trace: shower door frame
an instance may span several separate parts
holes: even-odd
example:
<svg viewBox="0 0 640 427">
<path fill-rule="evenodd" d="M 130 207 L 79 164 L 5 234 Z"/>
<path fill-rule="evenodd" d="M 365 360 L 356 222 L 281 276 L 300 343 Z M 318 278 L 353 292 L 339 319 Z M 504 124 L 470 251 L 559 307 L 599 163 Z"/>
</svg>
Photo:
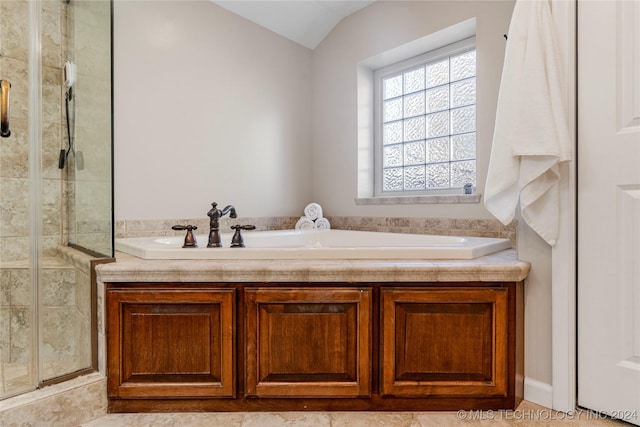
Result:
<svg viewBox="0 0 640 427">
<path fill-rule="evenodd" d="M 42 23 L 42 0 L 29 1 L 29 75 L 29 105 L 28 109 L 29 149 L 29 202 L 30 218 L 29 233 L 30 237 L 29 264 L 31 289 L 35 290 L 32 300 L 32 321 L 35 329 L 32 333 L 32 367 L 34 371 L 34 381 L 32 385 L 32 390 L 62 382 L 97 371 L 98 367 L 97 358 L 97 310 L 95 306 L 97 291 L 93 261 L 91 265 L 91 317 L 90 321 L 91 333 L 91 365 L 85 368 L 47 380 L 42 378 L 40 344 L 42 337 L 42 328 L 40 322 L 40 307 L 42 286 L 40 286 L 42 267 L 42 205 L 41 186 L 34 184 L 42 182 L 42 107 L 43 103 L 42 94 L 43 71 L 41 33 Z"/>
<path fill-rule="evenodd" d="M 44 337 L 42 305 L 44 300 L 42 282 L 45 277 L 43 271 L 47 266 L 44 260 L 44 205 L 42 181 L 47 177 L 43 170 L 44 130 L 43 89 L 43 69 L 47 64 L 43 62 L 43 33 L 44 17 L 42 0 L 29 1 L 24 14 L 27 20 L 24 34 L 28 39 L 25 45 L 27 102 L 26 111 L 25 142 L 28 146 L 28 157 L 25 162 L 27 186 L 27 219 L 28 245 L 25 268 L 28 273 L 28 287 L 31 291 L 27 301 L 31 308 L 27 316 L 30 325 L 25 345 L 29 352 L 23 363 L 28 369 L 26 380 L 17 387 L 12 387 L 8 390 L 2 389 L 1 401 L 33 391 L 43 387 L 67 381 L 71 379 L 98 371 L 97 284 L 94 270 L 97 264 L 115 261 L 113 254 L 114 241 L 113 182 L 113 47 L 111 42 L 108 53 L 110 64 L 110 90 L 108 94 L 110 101 L 110 148 L 110 188 L 109 195 L 111 206 L 111 254 L 99 254 L 75 244 L 67 244 L 72 248 L 98 258 L 90 261 L 90 277 L 89 284 L 90 311 L 87 316 L 89 330 L 86 336 L 88 345 L 81 345 L 82 352 L 91 351 L 78 365 L 78 371 L 72 366 L 68 369 L 61 369 L 60 373 L 46 374 L 43 368 L 43 342 Z M 104 0 L 108 2 L 110 40 L 113 40 L 113 0 Z M 69 207 L 68 200 L 63 198 L 61 207 L 68 211 Z M 60 14 L 60 25 L 63 25 L 65 15 Z M 45 379 L 49 375 L 54 378 Z"/>
</svg>

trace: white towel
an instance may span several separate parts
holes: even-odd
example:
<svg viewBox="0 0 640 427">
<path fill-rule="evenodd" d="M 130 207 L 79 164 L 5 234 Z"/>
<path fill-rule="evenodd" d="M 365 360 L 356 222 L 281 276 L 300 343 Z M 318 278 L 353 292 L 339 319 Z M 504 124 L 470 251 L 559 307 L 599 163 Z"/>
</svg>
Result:
<svg viewBox="0 0 640 427">
<path fill-rule="evenodd" d="M 309 203 L 304 209 L 304 215 L 311 220 L 314 221 L 320 218 L 322 218 L 323 214 L 323 213 L 322 209 L 320 205 L 316 203 Z"/>
<path fill-rule="evenodd" d="M 484 198 L 485 207 L 504 224 L 512 222 L 519 199 L 523 220 L 550 245 L 554 245 L 557 238 L 559 222 L 558 163 L 571 160 L 571 142 L 563 97 L 564 79 L 560 69 L 561 59 L 557 47 L 554 24 L 551 13 L 549 0 L 517 0 L 510 25 L 498 102 L 493 142 Z"/>
<path fill-rule="evenodd" d="M 326 218 L 322 217 L 323 218 L 318 218 L 315 222 L 315 228 L 319 230 L 329 230 L 331 227 L 329 222 Z"/>
<path fill-rule="evenodd" d="M 315 229 L 315 222 L 310 219 L 304 216 L 299 219 L 295 225 L 295 229 L 300 229 L 304 230 L 309 229 Z"/>
</svg>

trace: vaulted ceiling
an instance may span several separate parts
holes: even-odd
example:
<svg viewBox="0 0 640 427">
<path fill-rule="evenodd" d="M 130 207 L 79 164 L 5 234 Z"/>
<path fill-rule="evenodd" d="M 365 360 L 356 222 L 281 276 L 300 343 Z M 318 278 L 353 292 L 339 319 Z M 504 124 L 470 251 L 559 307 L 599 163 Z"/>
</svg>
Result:
<svg viewBox="0 0 640 427">
<path fill-rule="evenodd" d="M 235 0 L 211 0 L 216 4 L 253 22 L 308 48 L 313 49 L 321 42 L 337 23 L 350 14 L 371 4 L 374 0 L 260 0 L 256 1 L 252 0 L 243 1 Z"/>
</svg>

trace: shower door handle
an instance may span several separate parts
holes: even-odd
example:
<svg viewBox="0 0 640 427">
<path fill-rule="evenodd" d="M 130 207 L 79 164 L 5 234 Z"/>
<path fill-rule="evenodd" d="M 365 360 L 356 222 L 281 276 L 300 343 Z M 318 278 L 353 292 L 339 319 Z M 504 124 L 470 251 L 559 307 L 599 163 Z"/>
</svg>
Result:
<svg viewBox="0 0 640 427">
<path fill-rule="evenodd" d="M 9 123 L 9 94 L 11 86 L 10 82 L 7 80 L 0 80 L 0 137 L 8 138 L 11 134 Z"/>
</svg>

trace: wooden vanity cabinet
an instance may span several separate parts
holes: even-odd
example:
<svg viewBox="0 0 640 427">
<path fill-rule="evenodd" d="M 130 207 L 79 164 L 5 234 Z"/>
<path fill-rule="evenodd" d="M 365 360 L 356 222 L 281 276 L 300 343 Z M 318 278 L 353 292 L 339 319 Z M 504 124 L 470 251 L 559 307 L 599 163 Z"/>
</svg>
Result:
<svg viewBox="0 0 640 427">
<path fill-rule="evenodd" d="M 523 282 L 442 282 L 424 283 L 106 283 L 108 396 L 110 412 L 185 411 L 424 410 L 515 409 L 523 397 Z"/>
<path fill-rule="evenodd" d="M 509 376 L 509 329 L 508 288 L 446 288 L 426 289 L 404 288 L 384 288 L 381 292 L 381 358 L 381 395 L 394 396 L 507 396 Z"/>
<path fill-rule="evenodd" d="M 359 397 L 371 395 L 371 288 L 250 288 L 245 290 L 246 345 L 245 396 L 260 397 Z"/>
<path fill-rule="evenodd" d="M 184 398 L 235 397 L 235 289 L 183 289 L 155 285 L 151 287 L 110 287 L 106 295 L 107 323 L 107 337 L 108 397 L 113 398 Z"/>
</svg>

